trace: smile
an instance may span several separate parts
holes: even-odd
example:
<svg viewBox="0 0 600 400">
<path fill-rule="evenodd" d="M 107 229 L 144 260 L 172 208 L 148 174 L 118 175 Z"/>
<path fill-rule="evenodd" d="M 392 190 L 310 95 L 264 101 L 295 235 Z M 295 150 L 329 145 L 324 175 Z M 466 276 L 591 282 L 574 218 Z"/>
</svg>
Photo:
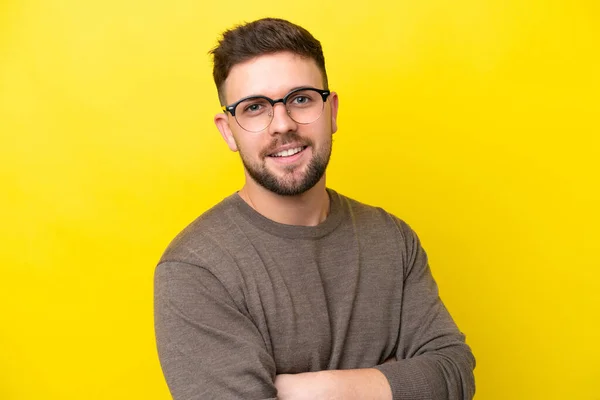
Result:
<svg viewBox="0 0 600 400">
<path fill-rule="evenodd" d="M 300 147 L 294 148 L 281 151 L 277 153 L 271 154 L 270 157 L 288 157 L 296 154 L 300 152 L 306 148 L 306 146 L 302 146 Z"/>
</svg>

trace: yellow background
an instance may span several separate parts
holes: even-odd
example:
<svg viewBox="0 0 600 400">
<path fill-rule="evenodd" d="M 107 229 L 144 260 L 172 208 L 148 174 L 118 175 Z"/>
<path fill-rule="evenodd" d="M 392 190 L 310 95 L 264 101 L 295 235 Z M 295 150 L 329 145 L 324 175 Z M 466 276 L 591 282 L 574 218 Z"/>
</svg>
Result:
<svg viewBox="0 0 600 400">
<path fill-rule="evenodd" d="M 0 3 L 0 303 L 0 399 L 168 399 L 155 348 L 152 307 L 154 266 L 168 242 L 197 215 L 241 186 L 243 173 L 237 155 L 229 152 L 211 121 L 219 106 L 207 54 L 222 30 L 240 22 L 266 16 L 285 17 L 308 28 L 324 45 L 331 88 L 340 94 L 340 116 L 327 183 L 339 192 L 385 208 L 409 222 L 422 238 L 443 298 L 476 354 L 477 400 L 536 399 L 600 399 L 600 288 L 599 225 L 600 3 L 596 0 L 445 0 L 256 2 L 252 1 L 145 1 L 5 0 Z"/>
</svg>

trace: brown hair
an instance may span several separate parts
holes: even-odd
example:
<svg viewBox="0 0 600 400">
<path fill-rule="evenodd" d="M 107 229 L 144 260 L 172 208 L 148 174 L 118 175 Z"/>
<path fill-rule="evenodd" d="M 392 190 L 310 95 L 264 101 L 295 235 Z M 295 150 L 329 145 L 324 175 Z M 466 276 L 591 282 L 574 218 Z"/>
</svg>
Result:
<svg viewBox="0 0 600 400">
<path fill-rule="evenodd" d="M 323 52 L 320 42 L 316 39 L 305 29 L 286 20 L 273 18 L 265 18 L 238 26 L 223 33 L 222 38 L 216 47 L 210 51 L 214 59 L 213 76 L 218 92 L 221 104 L 226 105 L 223 90 L 223 85 L 229 74 L 232 67 L 238 64 L 262 55 L 288 51 L 314 60 L 323 75 L 324 89 L 328 89 L 327 77 Z"/>
</svg>

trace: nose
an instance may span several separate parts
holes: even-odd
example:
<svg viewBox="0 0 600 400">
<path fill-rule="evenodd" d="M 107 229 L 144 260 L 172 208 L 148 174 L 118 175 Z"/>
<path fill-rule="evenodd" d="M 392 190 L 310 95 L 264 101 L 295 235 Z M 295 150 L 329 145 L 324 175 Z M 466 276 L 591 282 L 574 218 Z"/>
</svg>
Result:
<svg viewBox="0 0 600 400">
<path fill-rule="evenodd" d="M 272 135 L 285 133 L 297 130 L 297 123 L 292 119 L 288 113 L 287 109 L 283 103 L 276 103 L 273 107 L 273 118 L 271 123 L 269 127 L 269 133 Z"/>
</svg>

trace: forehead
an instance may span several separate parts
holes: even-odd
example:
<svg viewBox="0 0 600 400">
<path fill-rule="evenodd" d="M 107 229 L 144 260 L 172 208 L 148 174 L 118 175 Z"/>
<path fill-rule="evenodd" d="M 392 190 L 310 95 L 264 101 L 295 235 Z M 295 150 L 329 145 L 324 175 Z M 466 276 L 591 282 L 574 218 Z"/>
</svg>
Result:
<svg viewBox="0 0 600 400">
<path fill-rule="evenodd" d="M 227 102 L 229 103 L 250 95 L 265 95 L 273 98 L 282 97 L 293 88 L 307 86 L 322 88 L 323 82 L 323 75 L 313 59 L 286 52 L 260 56 L 234 66 L 231 70 L 225 82 L 225 94 Z"/>
</svg>

